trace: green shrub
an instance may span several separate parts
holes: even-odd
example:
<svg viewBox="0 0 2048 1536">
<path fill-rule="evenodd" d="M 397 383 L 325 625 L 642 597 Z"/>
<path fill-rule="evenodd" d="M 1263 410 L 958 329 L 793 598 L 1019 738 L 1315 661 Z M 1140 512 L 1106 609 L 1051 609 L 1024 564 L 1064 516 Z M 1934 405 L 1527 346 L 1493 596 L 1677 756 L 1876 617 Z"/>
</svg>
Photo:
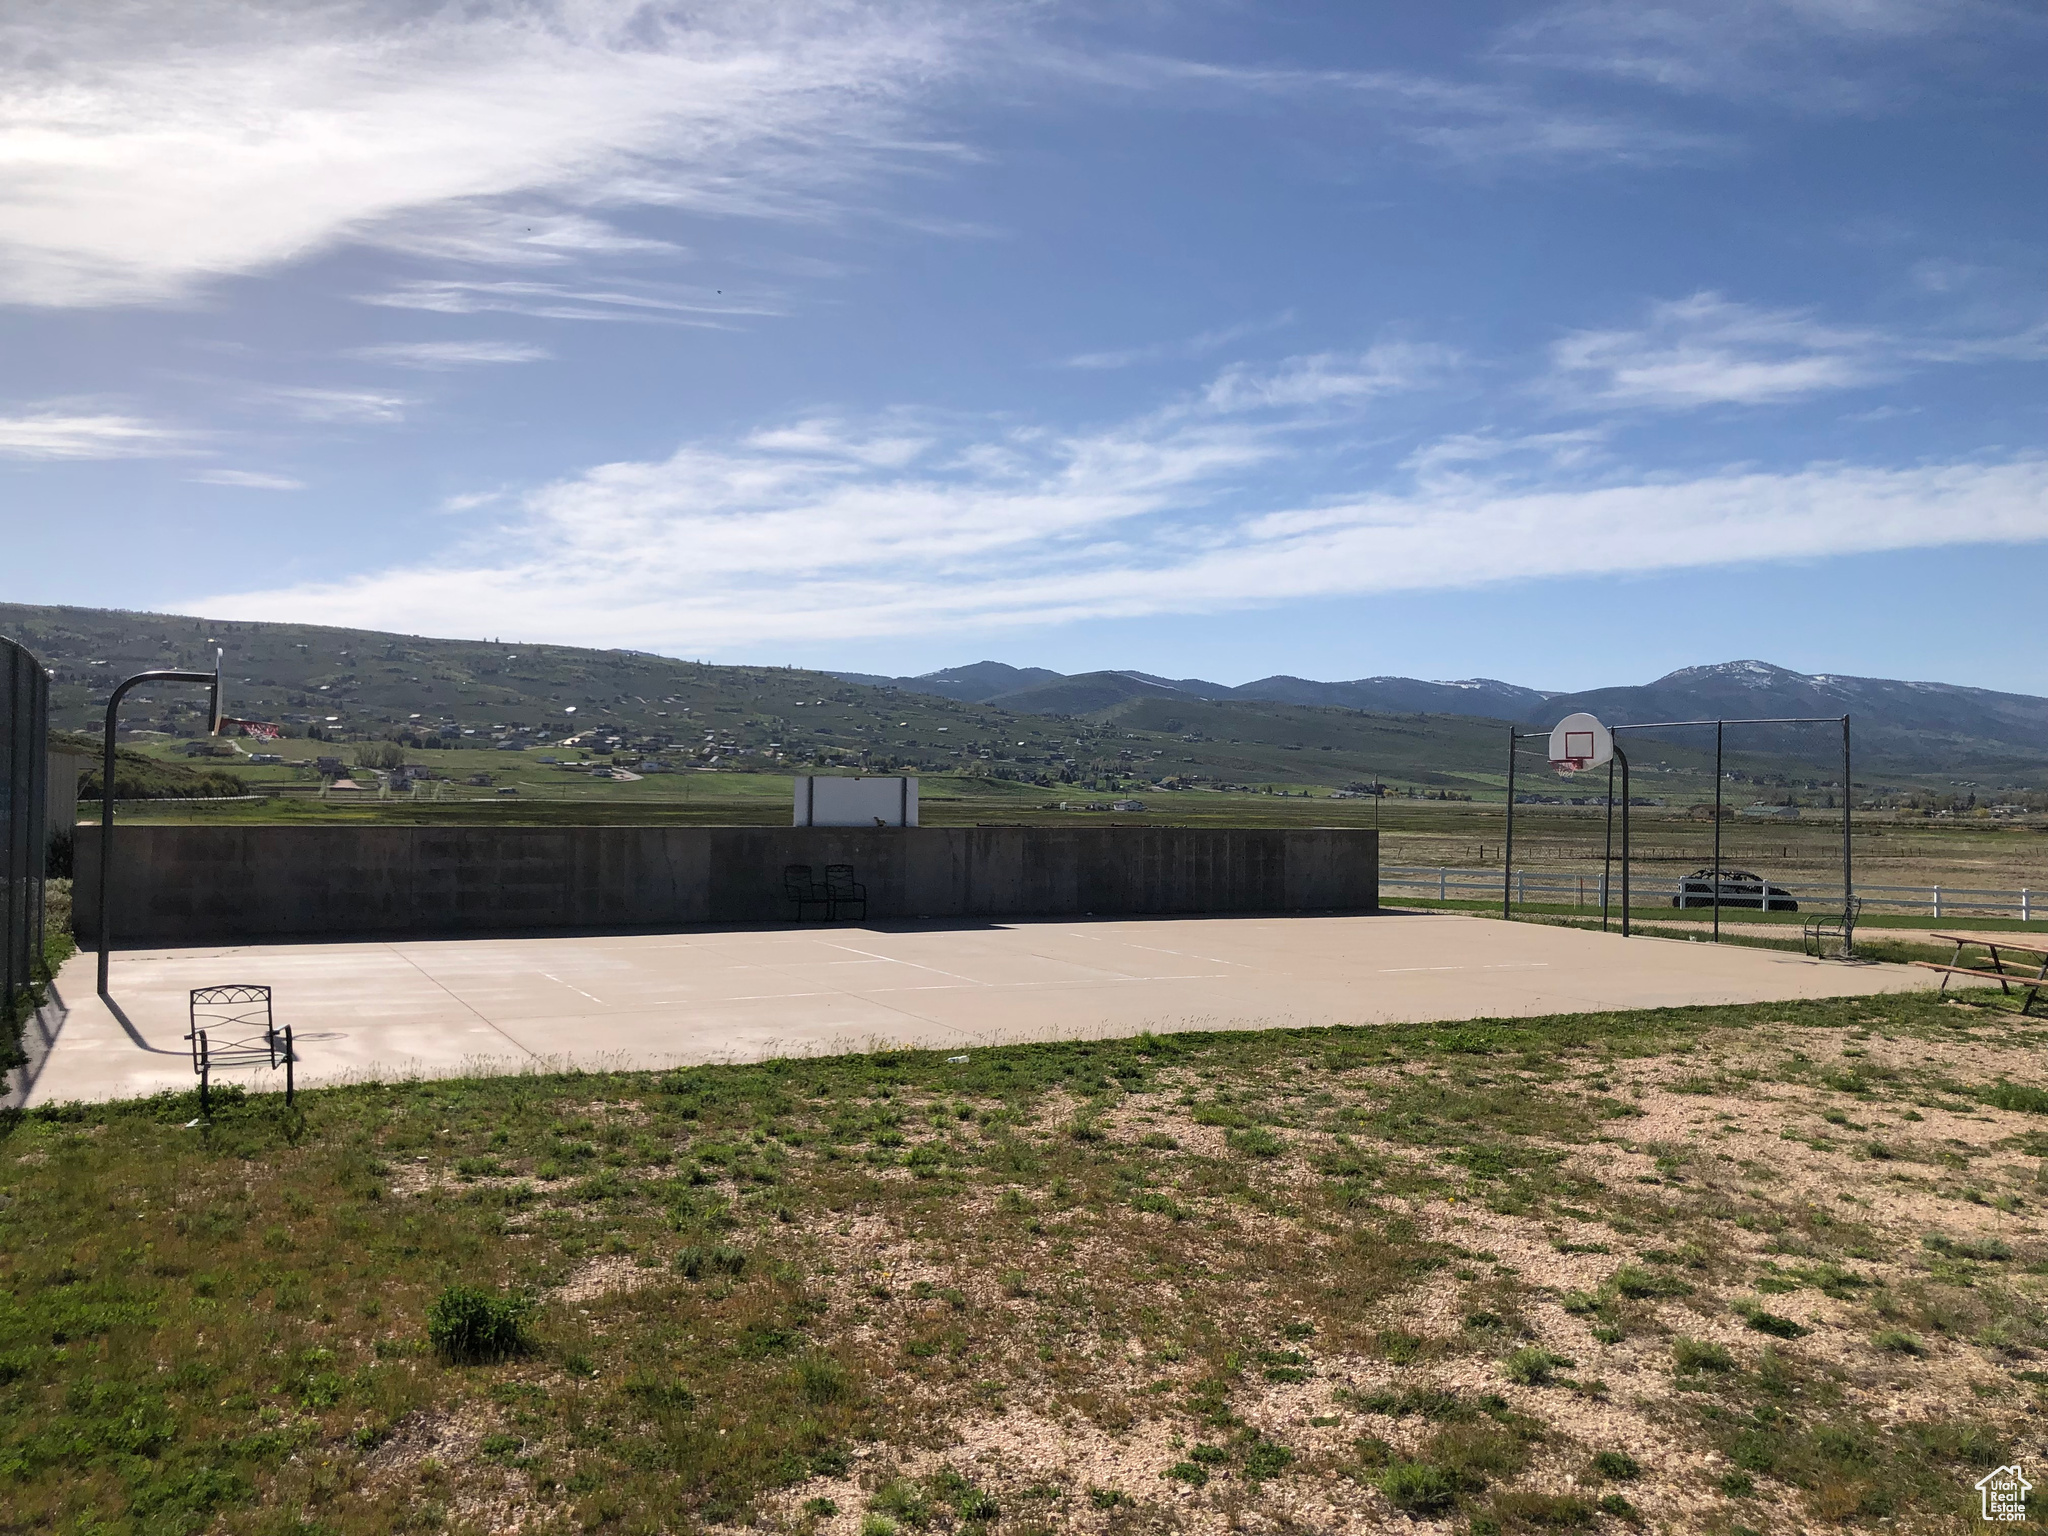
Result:
<svg viewBox="0 0 2048 1536">
<path fill-rule="evenodd" d="M 1446 1509 L 1454 1502 L 1459 1491 L 1458 1480 L 1445 1470 L 1425 1462 L 1403 1461 L 1390 1466 L 1379 1478 L 1379 1488 L 1395 1506 L 1410 1514 L 1430 1514 Z"/>
<path fill-rule="evenodd" d="M 1210 1478 L 1205 1468 L 1195 1463 L 1184 1461 L 1176 1463 L 1167 1469 L 1163 1475 L 1167 1479 L 1184 1482 L 1194 1487 L 1204 1487 Z"/>
<path fill-rule="evenodd" d="M 1278 1476 L 1294 1462 L 1295 1456 L 1292 1450 L 1269 1441 L 1259 1440 L 1246 1448 L 1242 1463 L 1242 1475 L 1250 1483 Z"/>
<path fill-rule="evenodd" d="M 1573 1363 L 1570 1359 L 1536 1346 L 1525 1346 L 1509 1354 L 1502 1362 L 1503 1370 L 1510 1380 L 1529 1386 L 1540 1386 L 1551 1382 L 1558 1367 L 1569 1366 Z"/>
<path fill-rule="evenodd" d="M 800 1393 L 807 1402 L 819 1406 L 843 1400 L 849 1392 L 849 1382 L 845 1368 L 839 1361 L 826 1354 L 813 1354 L 800 1359 L 795 1368 L 795 1378 Z"/>
<path fill-rule="evenodd" d="M 1286 1151 L 1286 1143 L 1271 1132 L 1261 1127 L 1253 1127 L 1227 1132 L 1226 1139 L 1229 1146 L 1242 1154 L 1262 1159 L 1269 1159 L 1281 1156 Z"/>
<path fill-rule="evenodd" d="M 1605 1450 L 1595 1454 L 1591 1462 L 1592 1469 L 1597 1475 L 1614 1480 L 1633 1480 L 1641 1474 L 1640 1463 L 1628 1453 L 1610 1450 Z"/>
<path fill-rule="evenodd" d="M 1946 1257 L 1970 1260 L 1998 1262 L 2009 1260 L 2012 1256 L 2010 1245 L 1998 1238 L 1958 1239 L 1939 1234 L 1930 1234 L 1923 1238 L 1923 1246 L 1929 1250 Z"/>
<path fill-rule="evenodd" d="M 1680 1373 L 1715 1372 L 1728 1372 L 1737 1369 L 1736 1359 L 1726 1347 L 1717 1343 L 1684 1337 L 1674 1339 L 1672 1350 L 1675 1369 Z"/>
<path fill-rule="evenodd" d="M 1646 1299 L 1684 1294 L 1691 1289 L 1687 1283 L 1673 1275 L 1657 1273 L 1634 1264 L 1625 1264 L 1616 1269 L 1607 1283 L 1614 1292 L 1629 1299 Z"/>
<path fill-rule="evenodd" d="M 1753 1330 L 1781 1338 L 1796 1338 L 1804 1336 L 1812 1331 L 1791 1318 L 1770 1312 L 1759 1307 L 1741 1308 L 1746 1325 Z"/>
<path fill-rule="evenodd" d="M 726 1245 L 694 1245 L 685 1246 L 675 1255 L 674 1266 L 691 1280 L 697 1280 L 708 1274 L 722 1274 L 737 1278 L 748 1264 L 745 1251 Z"/>
<path fill-rule="evenodd" d="M 427 1317 L 428 1342 L 441 1356 L 455 1362 L 474 1363 L 503 1359 L 525 1350 L 524 1323 L 532 1308 L 527 1299 L 458 1284 L 447 1287 L 430 1306 Z"/>
<path fill-rule="evenodd" d="M 2010 1111 L 2048 1114 L 2048 1091 L 2036 1086 L 2000 1081 L 1979 1091 L 1980 1100 L 1991 1106 Z"/>
</svg>

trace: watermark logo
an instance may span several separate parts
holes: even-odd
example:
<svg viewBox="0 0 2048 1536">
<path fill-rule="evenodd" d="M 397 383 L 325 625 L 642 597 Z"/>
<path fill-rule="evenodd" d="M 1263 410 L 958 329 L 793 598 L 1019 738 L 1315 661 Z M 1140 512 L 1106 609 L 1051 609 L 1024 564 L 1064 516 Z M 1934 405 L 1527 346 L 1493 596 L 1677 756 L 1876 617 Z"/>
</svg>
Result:
<svg viewBox="0 0 2048 1536">
<path fill-rule="evenodd" d="M 1974 1483 L 1981 1496 L 1981 1518 L 1988 1522 L 2020 1522 L 2026 1520 L 2026 1499 L 2032 1485 L 2023 1475 L 2020 1464 L 2014 1463 L 1996 1469 Z"/>
</svg>

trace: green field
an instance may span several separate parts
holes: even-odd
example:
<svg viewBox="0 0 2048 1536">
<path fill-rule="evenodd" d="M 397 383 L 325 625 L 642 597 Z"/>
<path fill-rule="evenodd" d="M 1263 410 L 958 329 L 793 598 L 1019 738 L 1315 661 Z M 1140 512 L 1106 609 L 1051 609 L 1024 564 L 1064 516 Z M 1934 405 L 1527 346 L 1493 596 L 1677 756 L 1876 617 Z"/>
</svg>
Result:
<svg viewBox="0 0 2048 1536">
<path fill-rule="evenodd" d="M 7 1529 L 240 1535 L 524 1531 L 1165 1532 L 1201 1527 L 1304 1531 L 1441 1519 L 1458 1531 L 1957 1531 L 1971 1524 L 1975 1477 L 2048 1448 L 2048 1264 L 2043 1032 L 1993 1008 L 1903 997 L 1447 1025 L 1174 1036 L 939 1055 L 907 1052 L 674 1072 L 356 1085 L 280 1099 L 221 1093 L 209 1123 L 189 1095 L 11 1115 L 0 1126 L 0 1499 Z"/>
</svg>

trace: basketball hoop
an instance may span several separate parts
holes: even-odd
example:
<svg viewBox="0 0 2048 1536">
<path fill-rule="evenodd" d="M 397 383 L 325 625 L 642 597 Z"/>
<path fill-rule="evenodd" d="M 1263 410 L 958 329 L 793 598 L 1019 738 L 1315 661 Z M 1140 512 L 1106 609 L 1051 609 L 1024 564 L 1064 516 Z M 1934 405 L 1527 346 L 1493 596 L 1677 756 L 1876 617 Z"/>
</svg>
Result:
<svg viewBox="0 0 2048 1536">
<path fill-rule="evenodd" d="M 1587 713 L 1575 713 L 1560 721 L 1550 734 L 1548 752 L 1549 764 L 1564 778 L 1589 768 L 1601 766 L 1611 760 L 1613 753 L 1612 733 L 1595 717 Z"/>
</svg>

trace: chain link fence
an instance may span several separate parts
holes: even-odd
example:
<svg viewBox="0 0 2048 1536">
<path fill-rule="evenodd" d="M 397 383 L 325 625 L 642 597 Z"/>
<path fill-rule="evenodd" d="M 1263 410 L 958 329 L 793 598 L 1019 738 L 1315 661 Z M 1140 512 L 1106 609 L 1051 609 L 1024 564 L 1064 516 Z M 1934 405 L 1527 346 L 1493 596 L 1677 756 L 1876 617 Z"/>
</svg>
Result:
<svg viewBox="0 0 2048 1536">
<path fill-rule="evenodd" d="M 18 1056 L 17 1029 L 43 976 L 49 687 L 48 671 L 37 657 L 15 642 L 0 637 L 0 1025 L 0 1052 L 10 1066 Z"/>
</svg>

